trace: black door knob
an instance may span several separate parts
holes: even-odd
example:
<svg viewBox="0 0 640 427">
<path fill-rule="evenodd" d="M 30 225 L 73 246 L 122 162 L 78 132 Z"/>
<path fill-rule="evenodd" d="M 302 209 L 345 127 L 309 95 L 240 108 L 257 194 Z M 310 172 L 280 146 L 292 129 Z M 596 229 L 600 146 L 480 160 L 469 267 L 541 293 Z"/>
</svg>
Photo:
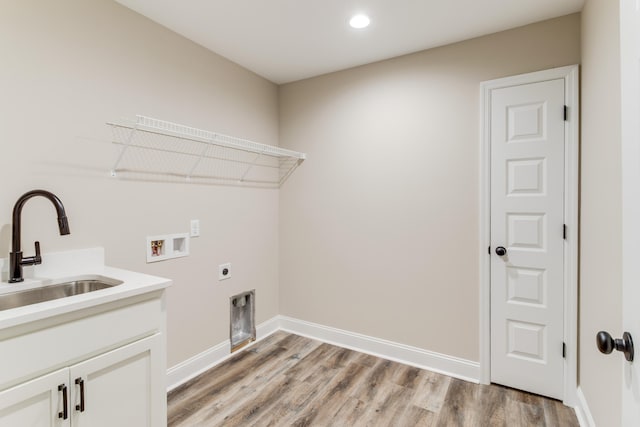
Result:
<svg viewBox="0 0 640 427">
<path fill-rule="evenodd" d="M 495 251 L 498 256 L 502 256 L 506 255 L 507 251 L 506 248 L 502 247 L 503 246 L 500 246 L 496 247 Z"/>
<path fill-rule="evenodd" d="M 623 352 L 627 361 L 633 361 L 634 357 L 634 350 L 632 338 L 629 332 L 624 332 L 622 339 L 613 339 L 609 333 L 604 331 L 599 331 L 596 336 L 596 343 L 599 351 L 605 354 L 610 354 L 614 349 Z"/>
</svg>

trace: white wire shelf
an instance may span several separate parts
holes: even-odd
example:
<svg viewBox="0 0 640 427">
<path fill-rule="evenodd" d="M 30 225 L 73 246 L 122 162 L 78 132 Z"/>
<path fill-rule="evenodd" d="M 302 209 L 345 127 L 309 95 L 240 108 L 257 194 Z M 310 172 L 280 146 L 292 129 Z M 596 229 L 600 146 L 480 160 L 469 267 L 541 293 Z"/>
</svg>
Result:
<svg viewBox="0 0 640 427">
<path fill-rule="evenodd" d="M 135 120 L 125 120 L 109 123 L 113 132 L 113 143 L 121 147 L 111 172 L 111 176 L 127 179 L 215 184 L 238 185 L 265 187 L 279 187 L 306 158 L 306 154 L 298 152 L 165 121 L 138 115 Z"/>
</svg>

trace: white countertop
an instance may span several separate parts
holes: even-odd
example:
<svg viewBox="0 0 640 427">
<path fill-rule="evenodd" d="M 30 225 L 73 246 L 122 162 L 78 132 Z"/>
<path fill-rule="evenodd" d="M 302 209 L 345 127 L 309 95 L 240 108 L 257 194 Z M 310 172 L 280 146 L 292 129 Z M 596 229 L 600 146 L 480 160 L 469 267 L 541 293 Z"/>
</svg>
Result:
<svg viewBox="0 0 640 427">
<path fill-rule="evenodd" d="M 81 250 L 44 254 L 42 255 L 43 263 L 32 268 L 26 267 L 25 273 L 30 270 L 24 282 L 16 283 L 7 283 L 6 276 L 0 284 L 0 295 L 20 291 L 51 285 L 77 279 L 84 279 L 101 276 L 122 281 L 122 284 L 101 290 L 0 311 L 0 329 L 11 327 L 30 322 L 75 311 L 166 288 L 171 285 L 171 280 L 154 276 L 106 266 L 104 264 L 104 251 L 101 247 Z M 0 271 L 6 270 L 6 259 L 1 259 L 0 264 Z"/>
</svg>

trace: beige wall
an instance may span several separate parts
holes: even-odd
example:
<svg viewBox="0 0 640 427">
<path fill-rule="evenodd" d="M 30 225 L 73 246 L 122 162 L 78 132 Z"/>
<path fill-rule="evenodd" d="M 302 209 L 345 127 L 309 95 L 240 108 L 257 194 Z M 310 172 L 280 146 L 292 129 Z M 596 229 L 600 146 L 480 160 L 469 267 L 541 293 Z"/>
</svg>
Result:
<svg viewBox="0 0 640 427">
<path fill-rule="evenodd" d="M 283 146 L 308 153 L 308 159 L 283 188 L 280 197 L 280 306 L 282 314 L 475 361 L 479 359 L 478 315 L 479 97 L 480 81 L 566 65 L 580 63 L 580 16 L 573 15 L 333 74 L 285 85 L 280 88 L 280 133 Z"/>
<path fill-rule="evenodd" d="M 478 222 L 478 84 L 483 80 L 580 62 L 580 16 L 574 15 L 281 87 L 279 93 L 273 84 L 108 0 L 43 2 L 0 0 L 0 50 L 3 54 L 0 70 L 0 181 L 0 253 L 9 252 L 11 209 L 19 194 L 37 187 L 53 190 L 65 201 L 72 229 L 71 236 L 57 236 L 53 211 L 43 200 L 30 200 L 24 212 L 23 246 L 28 253 L 37 238 L 46 252 L 104 245 L 108 264 L 173 278 L 168 301 L 170 366 L 228 338 L 228 296 L 246 289 L 257 288 L 257 322 L 283 314 L 473 360 L 478 360 Z M 581 349 L 580 382 L 597 421 L 616 419 L 620 379 L 615 360 L 599 355 L 592 344 L 597 329 L 620 330 L 620 285 L 620 216 L 618 94 L 610 89 L 617 81 L 617 10 L 613 1 L 589 0 L 582 16 L 583 31 Z M 105 121 L 144 114 L 273 144 L 278 144 L 278 94 L 282 145 L 309 153 L 309 159 L 282 188 L 280 202 L 276 191 L 224 187 L 117 181 L 106 176 L 116 154 Z M 201 219 L 202 236 L 191 241 L 191 257 L 153 264 L 144 263 L 145 235 L 188 231 L 189 219 Z M 217 283 L 217 264 L 232 261 L 234 279 Z M 278 301 L 278 261 L 281 285 Z"/>
<path fill-rule="evenodd" d="M 58 237 L 53 209 L 43 200 L 30 200 L 24 209 L 23 248 L 31 255 L 34 240 L 41 240 L 46 264 L 46 252 L 103 245 L 109 265 L 169 277 L 175 282 L 168 292 L 168 359 L 169 367 L 228 338 L 228 296 L 256 287 L 258 323 L 278 314 L 278 192 L 273 190 L 120 181 L 107 176 L 117 152 L 105 122 L 142 114 L 271 144 L 278 144 L 277 86 L 167 30 L 109 0 L 62 0 L 56 1 L 0 0 L 0 183 L 0 254 L 9 253 L 11 210 L 21 193 L 41 186 L 59 195 L 67 209 L 72 235 Z M 190 219 L 201 220 L 201 237 L 192 240 L 190 257 L 152 264 L 145 263 L 145 235 L 188 232 Z M 217 264 L 233 262 L 233 279 L 217 282 Z"/>
<path fill-rule="evenodd" d="M 581 255 L 580 288 L 580 358 L 579 381 L 597 426 L 620 426 L 620 407 L 622 383 L 621 358 L 601 355 L 595 347 L 595 335 L 601 329 L 621 337 L 622 281 L 621 179 L 620 102 L 619 7 L 617 0 L 588 0 L 582 14 L 582 83 L 581 192 Z"/>
</svg>

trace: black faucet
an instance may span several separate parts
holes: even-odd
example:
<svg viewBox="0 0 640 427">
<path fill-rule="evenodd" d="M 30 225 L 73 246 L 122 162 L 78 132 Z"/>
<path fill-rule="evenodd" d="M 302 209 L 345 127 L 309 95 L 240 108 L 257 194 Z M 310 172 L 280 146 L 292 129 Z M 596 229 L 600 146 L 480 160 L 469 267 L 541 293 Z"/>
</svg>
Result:
<svg viewBox="0 0 640 427">
<path fill-rule="evenodd" d="M 52 193 L 45 190 L 33 190 L 22 195 L 15 204 L 13 211 L 12 236 L 12 250 L 10 253 L 10 274 L 9 283 L 23 282 L 23 266 L 41 264 L 40 244 L 36 240 L 35 245 L 36 256 L 23 257 L 21 249 L 21 212 L 26 201 L 35 196 L 41 196 L 46 198 L 51 201 L 56 210 L 58 218 L 58 224 L 60 235 L 68 235 L 70 232 L 65 210 L 63 205 L 59 198 Z"/>
</svg>

